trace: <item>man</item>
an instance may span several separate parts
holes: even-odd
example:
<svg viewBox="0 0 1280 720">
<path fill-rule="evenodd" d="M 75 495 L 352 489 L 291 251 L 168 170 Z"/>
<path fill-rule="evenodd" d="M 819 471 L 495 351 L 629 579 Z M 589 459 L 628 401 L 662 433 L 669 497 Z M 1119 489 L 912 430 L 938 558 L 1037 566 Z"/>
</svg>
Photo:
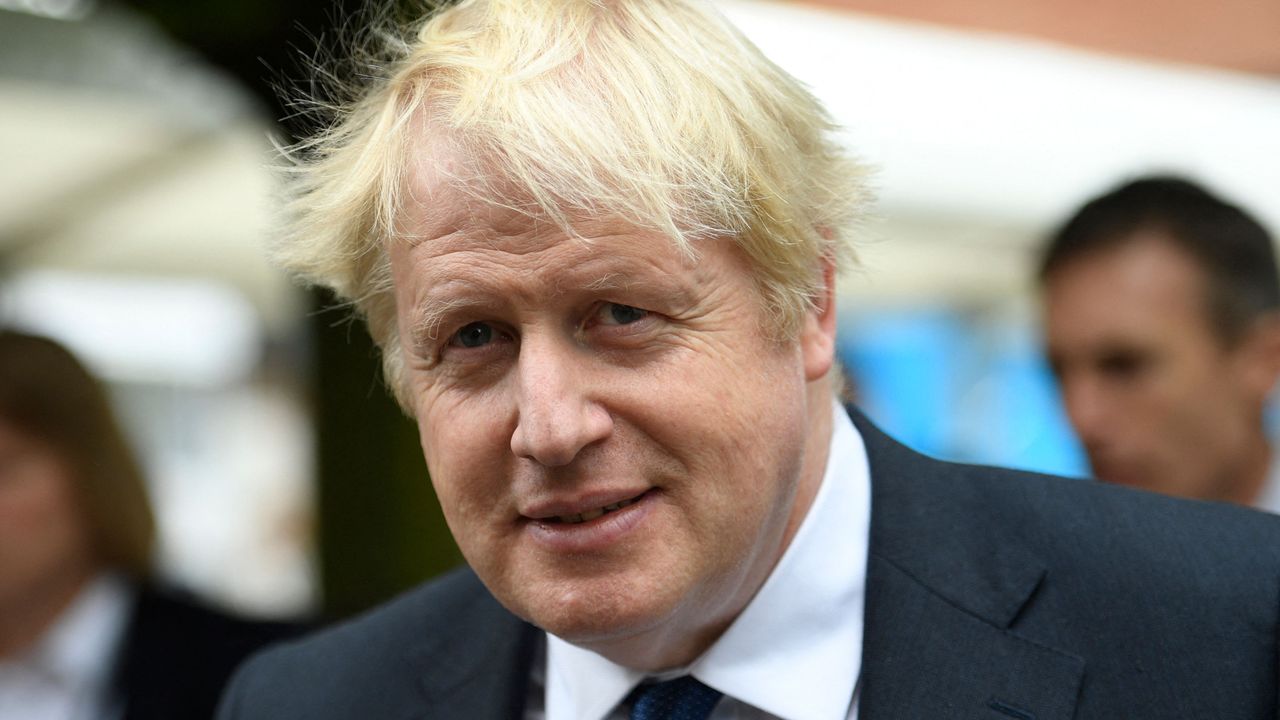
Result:
<svg viewBox="0 0 1280 720">
<path fill-rule="evenodd" d="M 845 261 L 851 215 L 863 205 L 859 171 L 836 142 L 820 105 L 705 4 L 694 0 L 471 0 L 442 11 L 409 32 L 400 56 L 299 164 L 292 228 L 278 255 L 291 267 L 355 300 L 384 351 L 388 382 L 417 422 L 432 481 L 468 567 L 330 632 L 258 657 L 241 670 L 223 701 L 222 718 L 696 718 L 896 718 L 1271 717 L 1275 713 L 1280 534 L 1273 519 L 1236 508 L 1199 506 L 1089 484 L 942 464 L 909 452 L 833 402 L 834 271 Z"/>
<path fill-rule="evenodd" d="M 1280 481 L 1263 423 L 1263 410 L 1280 368 L 1280 286 L 1271 238 L 1256 220 L 1194 184 L 1177 178 L 1152 177 L 1133 181 L 1089 202 L 1059 230 L 1046 250 L 1041 269 L 1049 360 L 1060 382 L 1068 415 L 1084 446 L 1095 474 L 1102 480 L 1185 497 L 1233 502 L 1280 512 Z"/>
</svg>

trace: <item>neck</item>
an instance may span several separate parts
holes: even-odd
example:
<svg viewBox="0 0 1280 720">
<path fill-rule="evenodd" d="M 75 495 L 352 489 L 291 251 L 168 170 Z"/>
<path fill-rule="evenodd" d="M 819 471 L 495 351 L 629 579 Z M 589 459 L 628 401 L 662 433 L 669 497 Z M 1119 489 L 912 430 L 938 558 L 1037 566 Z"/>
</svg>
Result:
<svg viewBox="0 0 1280 720">
<path fill-rule="evenodd" d="M 50 578 L 37 589 L 19 596 L 3 598 L 0 604 L 0 661 L 15 657 L 32 649 L 45 634 L 54 625 L 85 587 L 94 574 L 93 568 L 79 568 L 60 577 Z"/>
</svg>

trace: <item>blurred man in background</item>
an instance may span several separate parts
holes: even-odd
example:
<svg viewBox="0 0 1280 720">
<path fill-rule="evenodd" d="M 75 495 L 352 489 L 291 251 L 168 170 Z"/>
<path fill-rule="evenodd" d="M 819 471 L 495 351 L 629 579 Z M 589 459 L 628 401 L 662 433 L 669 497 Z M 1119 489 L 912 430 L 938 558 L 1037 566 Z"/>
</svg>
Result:
<svg viewBox="0 0 1280 720">
<path fill-rule="evenodd" d="M 151 573 L 155 526 L 141 471 L 119 428 L 103 388 L 67 350 L 48 339 L 0 329 L 0 720 L 196 720 L 209 717 L 232 668 L 249 652 L 290 631 L 288 626 L 235 619 L 158 586 Z"/>
<path fill-rule="evenodd" d="M 1131 182 L 1085 204 L 1052 238 L 1040 267 L 1049 361 L 1059 381 L 1068 415 L 1086 450 L 1095 475 L 1102 480 L 1184 497 L 1240 503 L 1280 512 L 1280 484 L 1276 459 L 1263 425 L 1264 408 L 1280 368 L 1280 287 L 1271 237 L 1253 217 L 1189 181 L 1168 177 L 1151 177 Z"/>
</svg>

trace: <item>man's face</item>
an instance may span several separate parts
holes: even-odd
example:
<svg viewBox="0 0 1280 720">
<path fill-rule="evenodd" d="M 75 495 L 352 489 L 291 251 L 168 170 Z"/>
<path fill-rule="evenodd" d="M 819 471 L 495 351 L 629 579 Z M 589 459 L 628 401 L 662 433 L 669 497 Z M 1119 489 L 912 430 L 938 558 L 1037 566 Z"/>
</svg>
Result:
<svg viewBox="0 0 1280 720">
<path fill-rule="evenodd" d="M 1185 497 L 1226 499 L 1239 475 L 1245 446 L 1261 433 L 1259 410 L 1262 399 L 1243 363 L 1249 361 L 1244 349 L 1227 348 L 1209 326 L 1205 277 L 1189 257 L 1153 231 L 1120 246 L 1073 259 L 1046 279 L 1044 298 L 1049 359 L 1060 384 L 1069 418 L 1086 449 L 1095 475 L 1104 480 Z"/>
<path fill-rule="evenodd" d="M 568 237 L 554 224 L 491 208 L 470 208 L 454 194 L 419 178 L 415 196 L 433 198 L 432 213 L 408 210 L 405 223 L 418 239 L 390 246 L 408 397 L 420 428 L 421 444 L 448 523 L 470 565 L 505 606 L 551 632 L 637 668 L 689 661 L 740 611 L 779 558 L 820 483 L 829 432 L 830 396 L 814 389 L 831 361 L 829 327 L 809 317 L 798 341 L 770 340 L 748 264 L 734 244 L 722 240 L 702 242 L 696 262 L 685 257 L 665 238 L 615 221 L 589 220 L 574 224 L 582 239 Z"/>
</svg>

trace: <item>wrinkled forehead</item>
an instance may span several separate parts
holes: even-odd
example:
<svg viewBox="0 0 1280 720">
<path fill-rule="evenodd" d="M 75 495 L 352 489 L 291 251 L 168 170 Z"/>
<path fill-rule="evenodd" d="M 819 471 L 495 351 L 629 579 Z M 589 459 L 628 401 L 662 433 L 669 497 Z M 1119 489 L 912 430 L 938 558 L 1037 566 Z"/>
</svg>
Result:
<svg viewBox="0 0 1280 720">
<path fill-rule="evenodd" d="M 548 235 L 559 234 L 567 241 L 590 243 L 603 226 L 615 234 L 618 228 L 631 228 L 627 236 L 653 250 L 675 248 L 696 263 L 696 249 L 654 227 L 624 218 L 605 208 L 585 208 L 567 202 L 549 191 L 540 197 L 526 185 L 510 179 L 499 159 L 483 156 L 468 149 L 465 141 L 445 131 L 434 130 L 424 124 L 420 131 L 412 134 L 405 143 L 407 163 L 401 186 L 394 241 L 414 245 L 424 242 L 440 243 L 442 253 L 452 244 L 461 246 L 496 242 L 500 237 L 504 243 L 543 243 Z"/>
<path fill-rule="evenodd" d="M 438 144 L 432 147 L 414 152 L 403 181 L 397 215 L 396 233 L 392 241 L 414 245 L 429 241 L 434 242 L 462 237 L 483 240 L 486 235 L 518 235 L 528 232 L 533 224 L 534 210 L 525 202 L 516 202 L 514 184 L 489 175 L 471 158 L 450 145 Z"/>
</svg>

